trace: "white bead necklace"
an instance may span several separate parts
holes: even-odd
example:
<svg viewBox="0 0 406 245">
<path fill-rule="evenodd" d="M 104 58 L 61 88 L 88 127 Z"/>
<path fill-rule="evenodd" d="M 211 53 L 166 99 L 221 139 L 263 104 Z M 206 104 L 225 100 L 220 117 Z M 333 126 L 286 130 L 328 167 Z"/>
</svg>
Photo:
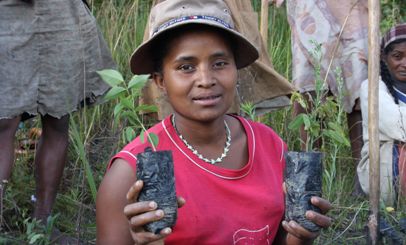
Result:
<svg viewBox="0 0 406 245">
<path fill-rule="evenodd" d="M 215 164 L 221 162 L 226 157 L 228 152 L 231 145 L 231 133 L 229 128 L 228 125 L 224 119 L 224 123 L 226 131 L 226 141 L 223 152 L 219 158 L 215 159 L 209 159 L 205 157 L 201 154 L 195 149 L 194 149 L 192 145 L 190 145 L 178 130 L 175 123 L 175 116 L 173 113 L 172 118 L 172 123 L 175 130 L 178 135 L 183 142 L 190 151 L 200 159 L 206 162 L 214 165 Z"/>
</svg>

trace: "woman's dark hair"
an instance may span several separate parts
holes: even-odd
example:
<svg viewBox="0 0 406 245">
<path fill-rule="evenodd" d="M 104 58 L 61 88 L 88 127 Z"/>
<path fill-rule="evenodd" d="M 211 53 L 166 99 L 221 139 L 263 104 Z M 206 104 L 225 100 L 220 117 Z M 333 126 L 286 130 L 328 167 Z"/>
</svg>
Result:
<svg viewBox="0 0 406 245">
<path fill-rule="evenodd" d="M 398 99 L 395 92 L 394 87 L 394 83 L 393 78 L 386 64 L 381 57 L 380 63 L 381 73 L 380 71 L 381 77 L 382 79 L 394 99 L 395 103 L 398 104 Z M 404 42 L 406 42 L 406 39 L 398 39 L 400 40 L 396 40 L 391 43 L 384 49 L 382 53 L 385 55 L 386 55 L 394 49 L 394 45 Z"/>
<path fill-rule="evenodd" d="M 169 31 L 161 37 L 156 40 L 155 39 L 154 48 L 152 51 L 152 56 L 154 67 L 154 72 L 162 73 L 163 67 L 163 60 L 169 52 L 169 48 L 172 43 L 175 42 L 178 37 L 184 33 L 190 32 L 194 32 L 204 30 L 209 30 L 217 33 L 224 38 L 234 54 L 235 54 L 236 50 L 236 46 L 232 36 L 232 35 L 218 28 L 200 24 L 190 24 L 177 28 L 174 30 Z"/>
</svg>

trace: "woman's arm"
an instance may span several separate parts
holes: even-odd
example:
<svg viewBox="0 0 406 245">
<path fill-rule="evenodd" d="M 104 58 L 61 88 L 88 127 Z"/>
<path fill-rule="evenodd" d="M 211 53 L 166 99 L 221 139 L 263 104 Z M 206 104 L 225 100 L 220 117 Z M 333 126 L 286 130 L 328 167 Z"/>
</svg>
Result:
<svg viewBox="0 0 406 245">
<path fill-rule="evenodd" d="M 118 159 L 114 161 L 112 166 L 106 173 L 99 188 L 97 196 L 96 205 L 97 240 L 97 245 L 109 244 L 118 244 L 122 245 L 129 244 L 134 244 L 130 234 L 129 225 L 128 221 L 124 213 L 124 208 L 128 203 L 126 197 L 127 192 L 136 180 L 136 176 L 133 170 L 125 160 Z"/>
</svg>

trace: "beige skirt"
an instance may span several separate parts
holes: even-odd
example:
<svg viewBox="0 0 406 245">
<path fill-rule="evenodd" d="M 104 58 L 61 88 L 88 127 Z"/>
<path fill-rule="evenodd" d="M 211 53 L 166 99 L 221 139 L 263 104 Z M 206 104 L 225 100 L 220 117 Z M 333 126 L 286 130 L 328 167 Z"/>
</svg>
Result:
<svg viewBox="0 0 406 245">
<path fill-rule="evenodd" d="M 340 93 L 343 97 L 342 106 L 347 113 L 352 112 L 356 100 L 359 96 L 361 83 L 368 77 L 367 55 L 368 41 L 368 17 L 367 0 L 308 0 L 304 1 L 298 0 L 287 0 L 288 18 L 292 33 L 292 76 L 293 84 L 302 92 L 315 91 L 315 78 L 317 67 L 320 66 L 321 80 L 327 78 L 326 87 L 337 97 Z M 313 54 L 316 50 L 314 43 L 321 44 L 321 59 L 315 58 Z M 336 71 L 337 68 L 341 71 L 337 76 Z M 343 79 L 336 79 L 339 77 Z"/>
<path fill-rule="evenodd" d="M 100 79 L 96 72 L 98 70 L 115 67 L 110 53 L 93 17 L 85 4 L 80 0 L 0 0 L 0 119 L 13 117 L 24 114 L 35 115 L 49 115 L 58 118 L 76 110 L 84 103 L 93 103 L 108 90 L 109 86 Z"/>
</svg>

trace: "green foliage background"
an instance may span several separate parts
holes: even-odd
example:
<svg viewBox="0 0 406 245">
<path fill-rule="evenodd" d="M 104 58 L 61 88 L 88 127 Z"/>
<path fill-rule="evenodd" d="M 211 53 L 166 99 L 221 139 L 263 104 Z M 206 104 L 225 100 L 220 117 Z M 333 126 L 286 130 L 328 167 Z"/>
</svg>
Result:
<svg viewBox="0 0 406 245">
<path fill-rule="evenodd" d="M 125 120 L 115 125 L 113 112 L 116 103 L 114 100 L 96 107 L 87 108 L 73 115 L 71 122 L 71 138 L 68 163 L 66 167 L 55 207 L 55 224 L 60 230 L 89 244 L 95 244 L 95 190 L 103 177 L 107 163 L 112 155 L 123 146 L 122 130 L 127 126 Z M 335 208 L 329 214 L 335 219 L 331 228 L 322 232 L 315 244 L 366 244 L 365 226 L 368 214 L 368 202 L 363 198 L 351 197 L 355 170 L 355 166 L 351 158 L 350 149 L 346 146 L 326 141 L 323 149 L 325 153 L 324 196 L 332 202 Z M 143 39 L 144 29 L 152 0 L 90 0 L 88 1 L 116 61 L 119 69 L 127 81 L 131 76 L 127 62 L 132 52 Z M 5 223 L 0 232 L 0 244 L 21 244 L 29 242 L 33 237 L 46 244 L 47 231 L 37 227 L 29 218 L 32 209 L 31 196 L 35 190 L 32 161 L 34 156 L 31 152 L 17 155 L 12 178 L 8 186 L 4 200 L 5 207 L 3 213 Z M 269 12 L 269 25 L 268 50 L 276 70 L 286 77 L 291 79 L 291 65 L 290 32 L 284 7 L 277 9 L 271 6 Z M 299 149 L 298 133 L 288 130 L 287 126 L 292 119 L 291 108 L 286 108 L 266 115 L 261 120 L 274 128 L 289 145 L 290 149 Z M 385 31 L 395 23 L 406 21 L 406 0 L 381 0 L 382 10 L 381 30 Z M 29 127 L 41 125 L 34 120 L 24 124 L 17 134 L 17 141 L 26 138 Z M 404 213 L 397 210 L 393 213 L 384 213 L 395 224 Z M 251 0 L 256 11 L 260 10 L 260 0 Z M 330 122 L 345 121 L 344 114 L 341 118 L 329 117 Z M 347 131 L 344 125 L 342 130 Z"/>
</svg>

